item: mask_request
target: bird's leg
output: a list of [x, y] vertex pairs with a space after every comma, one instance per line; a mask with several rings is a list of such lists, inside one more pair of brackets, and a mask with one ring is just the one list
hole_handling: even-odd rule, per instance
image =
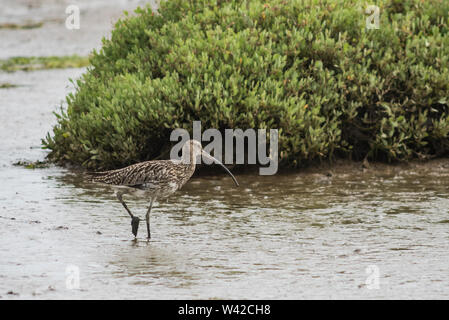
[[129, 209], [124, 201], [122, 197], [123, 193], [123, 192], [118, 191], [120, 192], [115, 193], [119, 201], [123, 206], [129, 214], [131, 216], [131, 220], [132, 232], [135, 237], [137, 237], [137, 234], [140, 220], [139, 218], [134, 216]]
[[121, 192], [117, 192], [116, 195], [119, 201], [123, 206], [129, 214], [131, 217], [131, 218], [135, 217], [133, 215], [127, 206], [125, 202], [124, 202], [122, 197], [123, 193]]
[[151, 237], [150, 228], [150, 214], [152, 207], [154, 199], [154, 197], [152, 197], [150, 203], [150, 205], [146, 214], [146, 221], [147, 229], [148, 239], [152, 238]]

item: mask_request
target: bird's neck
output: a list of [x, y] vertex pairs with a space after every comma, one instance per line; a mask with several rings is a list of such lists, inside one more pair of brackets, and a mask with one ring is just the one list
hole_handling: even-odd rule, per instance
[[181, 165], [184, 171], [184, 173], [181, 180], [179, 184], [179, 188], [180, 188], [190, 179], [194, 172], [196, 168], [196, 157], [195, 157], [191, 154], [187, 153], [188, 157], [184, 157], [184, 153], [181, 161]]
[[190, 148], [189, 152], [183, 152], [182, 156], [181, 161], [183, 164], [193, 168], [194, 169], [196, 165], [196, 156], [193, 151], [193, 148]]

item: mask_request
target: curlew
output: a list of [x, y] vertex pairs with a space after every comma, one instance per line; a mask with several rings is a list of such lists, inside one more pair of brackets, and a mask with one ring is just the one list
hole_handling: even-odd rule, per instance
[[231, 172], [218, 160], [203, 150], [200, 142], [193, 140], [189, 140], [182, 146], [182, 156], [181, 160], [158, 160], [141, 162], [120, 169], [101, 172], [95, 172], [89, 174], [93, 182], [104, 183], [113, 186], [116, 190], [116, 197], [126, 210], [131, 218], [132, 232], [136, 238], [140, 221], [137, 216], [133, 215], [123, 199], [123, 195], [128, 194], [136, 194], [148, 198], [150, 203], [145, 217], [146, 221], [148, 239], [151, 239], [150, 226], [150, 215], [153, 203], [157, 199], [166, 198], [182, 187], [190, 178], [194, 173], [197, 161], [197, 157], [202, 155], [203, 157], [211, 160], [215, 163], [221, 165], [232, 178], [237, 187], [238, 182]]

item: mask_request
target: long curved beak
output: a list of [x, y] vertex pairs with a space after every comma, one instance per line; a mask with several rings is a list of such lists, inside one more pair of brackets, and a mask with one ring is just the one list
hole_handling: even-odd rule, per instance
[[232, 178], [236, 186], [238, 187], [239, 185], [236, 179], [232, 173], [230, 172], [228, 168], [223, 165], [220, 161], [209, 154], [203, 150], [202, 151], [201, 150], [202, 154], [205, 158], [207, 158], [211, 160], [215, 163], [218, 164], [225, 169], [225, 170]]

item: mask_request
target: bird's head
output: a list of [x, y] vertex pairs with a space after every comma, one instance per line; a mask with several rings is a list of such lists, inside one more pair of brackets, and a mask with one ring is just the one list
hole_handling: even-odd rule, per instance
[[195, 165], [197, 157], [200, 156], [204, 157], [206, 159], [210, 159], [214, 163], [219, 165], [223, 167], [227, 173], [231, 176], [236, 186], [240, 186], [232, 173], [217, 159], [205, 151], [204, 151], [200, 142], [192, 139], [188, 141], [183, 145], [182, 152], [182, 163]]

